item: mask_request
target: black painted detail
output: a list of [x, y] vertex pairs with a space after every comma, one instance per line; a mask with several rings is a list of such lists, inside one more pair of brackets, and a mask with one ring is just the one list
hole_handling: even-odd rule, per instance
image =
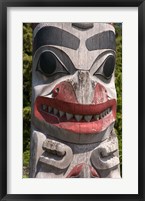
[[70, 57], [64, 52], [62, 50], [58, 49], [55, 47], [49, 47], [47, 51], [51, 51], [52, 52], [56, 55], [57, 55], [57, 56], [64, 65], [69, 73], [71, 75], [75, 73], [77, 69], [75, 67], [73, 63], [73, 61], [71, 61]]
[[47, 77], [49, 77], [49, 83], [50, 83], [59, 78], [63, 76], [70, 75], [74, 74], [76, 71], [76, 69], [73, 64], [70, 58], [63, 51], [58, 49], [54, 47], [49, 47], [49, 49], [44, 51], [44, 49], [42, 52], [39, 57], [36, 69], [36, 71], [38, 71], [42, 74]]
[[43, 52], [45, 53], [41, 54], [39, 61], [40, 62], [39, 64], [41, 69], [44, 74], [49, 75], [55, 72], [56, 68], [56, 60], [54, 55], [50, 52]]
[[105, 77], [109, 78], [112, 74], [114, 70], [115, 66], [115, 60], [114, 56], [109, 56], [106, 60], [103, 67], [103, 72], [105, 76]]
[[116, 49], [115, 36], [114, 32], [112, 31], [104, 31], [104, 32], [97, 34], [91, 37], [86, 40], [86, 46], [89, 51], [91, 51], [101, 49], [111, 49], [115, 50]]
[[41, 54], [39, 59], [38, 62], [36, 70], [39, 71], [39, 72], [47, 77], [51, 77], [57, 74], [59, 74], [61, 78], [62, 73], [64, 75], [68, 75], [69, 73], [65, 67], [64, 67], [53, 53], [49, 51], [46, 51]]
[[115, 57], [112, 55], [110, 55], [110, 57], [109, 55], [100, 67], [94, 74], [94, 75], [99, 76], [101, 76], [108, 80], [111, 78], [115, 68]]
[[94, 27], [94, 24], [92, 23], [72, 23], [72, 26], [75, 28], [79, 29], [83, 31], [90, 29]]
[[33, 48], [33, 52], [34, 52], [40, 47], [46, 45], [52, 45], [61, 46], [76, 50], [79, 48], [80, 41], [77, 37], [70, 33], [61, 29], [56, 27], [48, 26], [49, 27], [44, 27], [39, 30], [36, 35], [34, 39]]

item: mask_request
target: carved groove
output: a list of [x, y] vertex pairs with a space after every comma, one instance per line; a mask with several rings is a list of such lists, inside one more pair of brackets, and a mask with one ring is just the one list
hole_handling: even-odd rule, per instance
[[[39, 161], [47, 165], [51, 165], [52, 166], [60, 169], [64, 169], [68, 167], [70, 164], [72, 160], [73, 156], [72, 149], [68, 146], [64, 144], [53, 140], [47, 139], [46, 139], [43, 144], [43, 149], [45, 150], [45, 154], [41, 155]], [[51, 153], [51, 156], [50, 158], [49, 156], [50, 154], [48, 153]], [[54, 154], [54, 157], [52, 157], [53, 156]]]
[[116, 155], [115, 157], [115, 152], [116, 152], [118, 148], [117, 139], [113, 139], [112, 141], [106, 142], [101, 145], [92, 152], [91, 159], [92, 164], [94, 165], [96, 169], [100, 169], [104, 170], [112, 168], [118, 165], [119, 163], [119, 159]]

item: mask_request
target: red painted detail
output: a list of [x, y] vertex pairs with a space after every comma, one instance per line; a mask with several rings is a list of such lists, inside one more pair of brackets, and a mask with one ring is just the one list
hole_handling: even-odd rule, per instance
[[[52, 91], [52, 98], [44, 97], [39, 95], [36, 99], [34, 107], [34, 113], [35, 117], [41, 121], [44, 121], [50, 124], [52, 124], [58, 127], [66, 130], [71, 131], [74, 133], [85, 134], [95, 134], [99, 133], [107, 128], [111, 123], [115, 121], [116, 117], [116, 101], [115, 99], [109, 100], [107, 98], [107, 93], [105, 87], [98, 83], [95, 87], [94, 92], [94, 97], [92, 103], [87, 105], [83, 104], [79, 104], [76, 97], [75, 92], [72, 86], [69, 82], [64, 81], [55, 86], [55, 87]], [[54, 115], [54, 113], [42, 110], [42, 105], [46, 105], [48, 110], [48, 106], [56, 109], [59, 111], [63, 111], [65, 114], [61, 117], [58, 115]], [[75, 118], [74, 118], [74, 115], [91, 115], [93, 116], [90, 122], [85, 121], [83, 117], [81, 121], [77, 122]], [[109, 114], [102, 118], [98, 120], [97, 121], [93, 115], [98, 115], [103, 112], [110, 107], [111, 111], [110, 114]], [[66, 115], [66, 113], [72, 114], [73, 116], [70, 120], [67, 120]]]
[[35, 110], [39, 110], [41, 113], [41, 107], [42, 105], [46, 105], [56, 109], [60, 111], [66, 112], [71, 114], [88, 115], [93, 115], [102, 113], [106, 109], [111, 107], [113, 109], [117, 108], [116, 107], [116, 101], [115, 99], [109, 100], [104, 103], [96, 104], [85, 105], [85, 104], [72, 103], [66, 102], [62, 100], [54, 99], [56, 98], [51, 98], [40, 96], [39, 95], [36, 99], [35, 104]]
[[63, 81], [65, 82], [62, 82], [55, 86], [55, 87], [52, 92], [53, 93], [53, 97], [57, 99], [58, 100], [62, 100], [67, 102], [76, 103], [77, 103], [77, 99], [73, 88], [71, 84], [69, 82]]
[[58, 97], [59, 92], [59, 88], [54, 88], [52, 91], [52, 95], [54, 99], [57, 95]]
[[[53, 98], [63, 101], [71, 103], [78, 103], [73, 86], [72, 87], [71, 83], [65, 81], [63, 82], [62, 82], [55, 86], [56, 87], [52, 90]], [[98, 104], [106, 102], [108, 100], [107, 96], [107, 92], [105, 88], [105, 87], [98, 83], [97, 83], [94, 89], [94, 96], [92, 102], [92, 104]], [[81, 94], [81, 91], [80, 92]]]
[[[85, 169], [86, 164], [85, 163], [81, 163], [81, 164], [76, 165], [70, 172], [66, 177], [66, 178], [79, 177], [79, 176], [81, 172], [81, 170], [82, 172], [84, 167]], [[90, 172], [90, 176], [93, 177], [99, 178], [100, 177], [96, 170], [91, 166], [89, 166]]]
[[83, 168], [84, 164], [83, 162], [82, 164], [76, 165], [67, 176], [66, 178], [69, 178], [78, 176], [81, 172]]
[[90, 165], [90, 170], [92, 178], [93, 177], [98, 177], [99, 178], [100, 177], [96, 170], [91, 166]]
[[98, 104], [102, 103], [107, 102], [108, 98], [107, 96], [107, 92], [105, 88], [105, 87], [98, 83], [95, 88], [94, 93], [93, 103]]
[[[54, 98], [50, 98], [38, 96], [35, 102], [34, 109], [34, 113], [35, 117], [41, 121], [45, 121], [46, 122], [54, 125], [60, 128], [70, 131], [81, 134], [91, 134], [95, 133], [96, 134], [106, 129], [111, 123], [115, 121], [116, 117], [116, 101], [115, 99], [111, 100], [106, 101], [108, 102], [98, 104], [86, 105], [79, 104], [66, 102]], [[52, 114], [42, 110], [42, 105], [46, 105], [56, 109], [60, 111], [66, 112], [74, 115], [78, 114], [81, 115], [94, 115], [99, 114], [106, 110], [106, 109], [111, 108], [111, 110], [110, 114], [99, 120], [95, 120], [94, 118], [89, 122], [87, 122], [83, 119], [82, 121], [78, 122], [73, 118], [68, 121], [66, 118], [66, 114], [60, 118], [59, 116]]]

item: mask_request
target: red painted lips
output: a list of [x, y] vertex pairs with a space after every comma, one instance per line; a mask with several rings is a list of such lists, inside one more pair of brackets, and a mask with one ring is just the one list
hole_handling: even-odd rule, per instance
[[115, 121], [116, 117], [116, 101], [115, 99], [106, 101], [105, 103], [95, 104], [85, 105], [76, 103], [72, 103], [57, 99], [53, 98], [49, 98], [40, 96], [35, 100], [34, 113], [35, 117], [41, 121], [44, 121], [50, 124], [52, 124], [58, 127], [75, 133], [84, 134], [92, 134], [96, 133], [96, 134], [106, 129], [111, 123]]

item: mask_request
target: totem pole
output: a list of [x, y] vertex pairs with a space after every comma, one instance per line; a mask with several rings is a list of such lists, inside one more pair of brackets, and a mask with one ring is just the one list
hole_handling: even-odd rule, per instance
[[106, 23], [39, 23], [33, 29], [33, 58], [32, 81], [32, 123], [31, 146], [30, 173], [30, 177], [37, 178], [120, 178], [119, 158], [118, 149], [118, 141], [114, 129], [114, 125], [116, 117], [116, 93], [114, 79], [115, 59], [116, 55], [115, 50], [115, 30], [112, 24]]

